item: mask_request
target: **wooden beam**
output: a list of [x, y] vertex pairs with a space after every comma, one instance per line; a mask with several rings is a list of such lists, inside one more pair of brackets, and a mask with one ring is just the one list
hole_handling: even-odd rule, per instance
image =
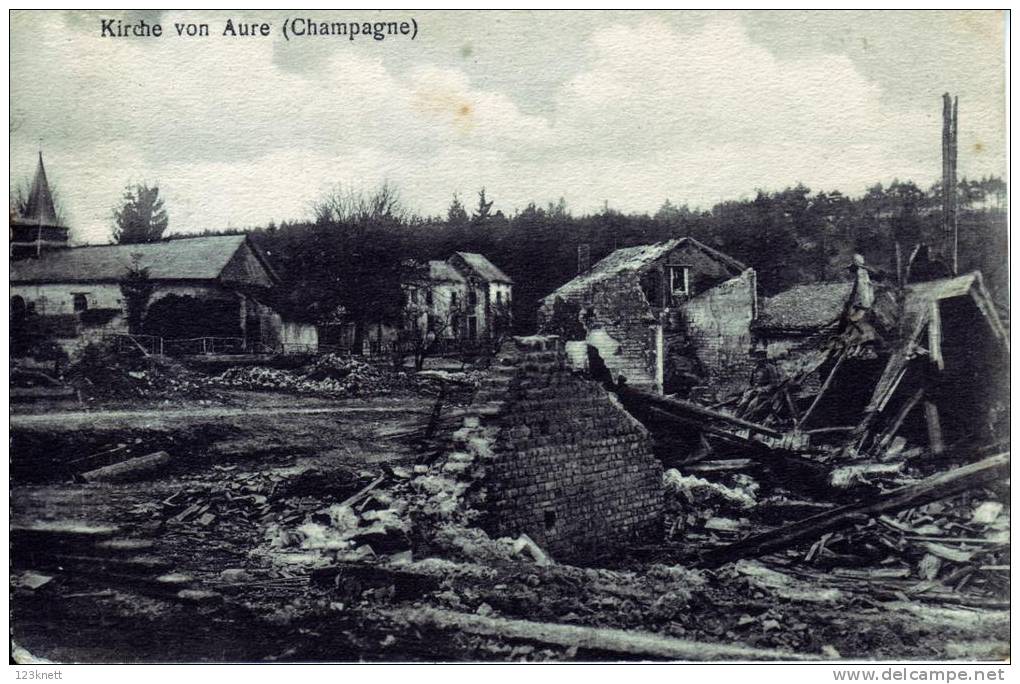
[[936, 364], [939, 370], [944, 370], [945, 366], [942, 350], [942, 325], [939, 305], [939, 301], [935, 300], [930, 303], [929, 311], [928, 332], [928, 341], [929, 357], [932, 362]]
[[752, 434], [757, 433], [780, 439], [784, 434], [775, 429], [707, 408], [698, 404], [664, 396], [648, 391], [639, 389], [625, 385], [619, 385], [614, 388], [617, 393], [626, 398], [631, 399], [643, 404], [651, 405], [670, 413], [687, 417], [699, 417], [702, 421], [709, 420], [719, 421], [746, 429]]
[[791, 416], [792, 421], [796, 424], [799, 424], [800, 420], [800, 415], [790, 394], [788, 387], [783, 387], [782, 392]]
[[160, 451], [154, 453], [95, 469], [82, 474], [82, 478], [87, 482], [118, 482], [142, 478], [153, 474], [169, 465], [172, 459], [166, 451]]
[[929, 444], [932, 453], [937, 456], [945, 452], [945, 446], [937, 406], [933, 403], [929, 401], [925, 401], [924, 405]]
[[808, 654], [722, 643], [699, 642], [640, 631], [593, 627], [484, 616], [432, 608], [382, 609], [383, 614], [400, 623], [465, 633], [614, 654], [642, 660], [651, 659], [681, 661], [756, 660], [817, 660], [823, 658], [822, 654]]
[[797, 423], [797, 428], [800, 429], [807, 421], [819, 403], [831, 384], [835, 376], [842, 364], [846, 356], [844, 351], [837, 359], [834, 365], [812, 403]]
[[953, 496], [973, 488], [986, 485], [1009, 476], [1009, 453], [1005, 452], [966, 466], [932, 476], [914, 484], [904, 486], [881, 494], [867, 502], [852, 504], [819, 514], [783, 527], [746, 538], [733, 544], [708, 551], [703, 558], [703, 564], [708, 567], [716, 567], [741, 558], [755, 557], [788, 548], [802, 542], [817, 538], [826, 533], [847, 527], [859, 521], [862, 516], [873, 517], [921, 505]]
[[878, 443], [878, 448], [883, 448], [895, 437], [906, 418], [916, 405], [924, 397], [924, 387], [916, 391], [904, 404], [898, 411], [894, 420], [890, 427], [885, 432], [880, 439]]

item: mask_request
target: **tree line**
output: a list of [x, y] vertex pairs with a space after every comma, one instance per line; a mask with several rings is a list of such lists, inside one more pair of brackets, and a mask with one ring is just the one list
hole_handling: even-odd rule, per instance
[[[405, 260], [445, 259], [454, 251], [482, 253], [514, 279], [513, 318], [515, 332], [534, 332], [539, 300], [578, 274], [578, 246], [588, 245], [591, 265], [619, 248], [690, 236], [755, 268], [762, 295], [770, 296], [797, 284], [845, 279], [854, 253], [862, 254], [879, 276], [895, 277], [897, 242], [904, 258], [916, 244], [938, 244], [941, 227], [941, 188], [936, 185], [924, 191], [913, 183], [897, 181], [888, 186], [876, 185], [857, 198], [837, 192], [813, 192], [803, 184], [775, 192], [757, 192], [754, 198], [722, 202], [703, 212], [668, 200], [653, 214], [622, 213], [607, 206], [598, 212], [575, 216], [563, 200], [542, 206], [533, 203], [509, 215], [492, 210], [493, 200], [482, 187], [471, 205], [455, 194], [444, 217], [419, 217], [403, 210], [396, 190], [388, 185], [371, 194], [335, 193], [318, 203], [313, 220], [274, 224], [249, 231], [253, 239], [270, 257], [285, 281], [282, 305], [290, 315], [320, 322], [339, 316], [355, 322], [399, 320], [401, 301], [399, 293], [400, 265]], [[1005, 184], [996, 178], [960, 182], [960, 271], [982, 270], [997, 300], [1008, 302], [1008, 277]]]
[[[586, 244], [592, 265], [616, 249], [689, 235], [755, 268], [762, 296], [771, 296], [796, 284], [844, 279], [854, 253], [862, 254], [879, 277], [895, 275], [897, 244], [904, 256], [917, 244], [938, 245], [941, 225], [941, 185], [923, 189], [911, 182], [895, 181], [886, 187], [878, 183], [857, 197], [834, 191], [813, 191], [802, 184], [773, 192], [758, 191], [753, 198], [726, 201], [701, 211], [667, 199], [655, 213], [623, 213], [606, 205], [598, 212], [574, 215], [563, 200], [542, 206], [533, 203], [508, 215], [493, 209], [494, 201], [484, 187], [469, 201], [455, 193], [444, 216], [424, 217], [407, 210], [396, 187], [386, 183], [370, 193], [335, 187], [312, 206], [312, 218], [231, 232], [247, 232], [268, 257], [284, 281], [272, 303], [287, 316], [319, 324], [353, 322], [358, 330], [373, 321], [400, 323], [406, 298], [401, 289], [409, 264], [447, 258], [453, 251], [481, 252], [514, 280], [512, 321], [516, 333], [534, 332], [539, 300], [578, 274], [578, 247]], [[1008, 303], [1006, 184], [998, 177], [959, 181], [960, 271], [981, 270], [997, 302]], [[127, 187], [121, 203], [113, 210], [115, 242], [136, 243], [162, 239], [170, 223], [157, 186], [139, 185]]]

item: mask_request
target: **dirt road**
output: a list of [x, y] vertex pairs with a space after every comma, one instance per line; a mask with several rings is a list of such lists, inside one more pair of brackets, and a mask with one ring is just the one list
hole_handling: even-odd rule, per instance
[[56, 412], [17, 414], [10, 417], [12, 428], [42, 428], [69, 429], [99, 423], [115, 423], [126, 428], [137, 426], [151, 426], [154, 421], [204, 421], [218, 418], [293, 415], [313, 415], [332, 414], [336, 415], [400, 413], [406, 415], [425, 415], [424, 406], [391, 405], [359, 405], [309, 406], [298, 405], [284, 406], [244, 407], [213, 406], [192, 408], [173, 408], [169, 409], [153, 408], [137, 410], [62, 411]]

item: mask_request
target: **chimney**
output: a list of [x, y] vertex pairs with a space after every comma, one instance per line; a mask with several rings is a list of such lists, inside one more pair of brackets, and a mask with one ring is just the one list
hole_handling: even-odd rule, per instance
[[586, 243], [578, 244], [577, 253], [577, 274], [579, 275], [588, 271], [590, 267], [590, 244]]

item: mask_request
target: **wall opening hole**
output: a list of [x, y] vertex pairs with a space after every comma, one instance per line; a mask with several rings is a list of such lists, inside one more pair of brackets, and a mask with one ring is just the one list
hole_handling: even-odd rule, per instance
[[549, 510], [544, 512], [544, 520], [546, 530], [553, 528], [556, 522], [556, 515], [555, 511]]

